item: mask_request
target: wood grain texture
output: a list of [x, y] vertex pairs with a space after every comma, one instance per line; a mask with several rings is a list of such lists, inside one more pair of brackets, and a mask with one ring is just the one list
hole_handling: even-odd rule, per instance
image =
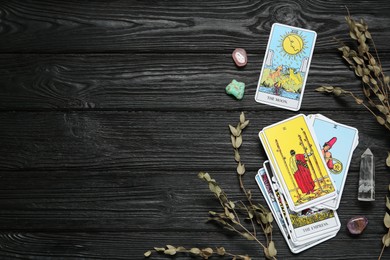
[[[218, 204], [206, 185], [196, 178], [201, 169], [210, 172], [234, 200], [245, 199], [238, 186], [227, 124], [236, 124], [240, 112], [244, 110], [251, 123], [245, 131], [241, 154], [247, 170], [244, 181], [256, 199], [265, 204], [253, 178], [267, 157], [257, 137], [260, 128], [297, 114], [254, 102], [254, 95], [272, 22], [280, 22], [315, 30], [318, 37], [301, 110], [304, 114], [321, 113], [339, 122], [358, 128], [360, 142], [354, 154], [342, 200], [338, 211], [342, 227], [336, 237], [296, 256], [290, 252], [278, 228], [273, 229], [279, 259], [365, 259], [376, 259], [380, 252], [385, 208], [384, 200], [390, 180], [384, 161], [390, 144], [389, 133], [379, 126], [371, 115], [352, 100], [346, 97], [334, 98], [314, 92], [315, 87], [325, 84], [337, 85], [360, 94], [360, 82], [341, 60], [334, 37], [348, 42], [345, 4], [355, 18], [363, 17], [368, 23], [381, 57], [385, 71], [389, 71], [390, 7], [386, 1], [360, 1], [349, 2], [313, 0], [307, 1], [230, 1], [166, 1], [160, 0], [146, 1], [126, 0], [108, 1], [8, 0], [0, 3], [0, 259], [143, 259], [143, 253], [155, 246], [170, 244], [189, 247], [223, 246], [234, 253], [251, 255], [255, 259], [263, 259], [262, 251], [258, 246], [205, 221], [209, 210], [218, 210]], [[376, 157], [376, 202], [362, 203], [356, 200], [360, 157], [368, 146]], [[357, 215], [366, 215], [370, 223], [362, 236], [353, 238], [345, 231], [347, 219]], [[239, 101], [225, 94], [225, 87], [234, 78], [247, 84], [244, 100]], [[235, 68], [230, 53], [237, 47], [245, 48], [249, 55], [249, 64], [243, 69]], [[186, 254], [173, 259], [193, 259]], [[155, 254], [152, 259], [170, 259]], [[390, 253], [386, 250], [384, 260]]]
[[[235, 68], [230, 54], [148, 54], [128, 55], [118, 54], [74, 55], [4, 54], [0, 56], [3, 61], [0, 65], [0, 109], [5, 110], [79, 109], [86, 110], [118, 109], [123, 110], [182, 110], [255, 110], [260, 111], [276, 109], [272, 107], [256, 103], [254, 99], [263, 56], [255, 54], [249, 56], [249, 64], [243, 69]], [[302, 110], [307, 111], [325, 109], [324, 104], [335, 110], [354, 110], [363, 108], [355, 103], [353, 99], [345, 97], [332, 98], [314, 91], [319, 85], [336, 85], [360, 94], [361, 90], [360, 81], [342, 60], [337, 50], [330, 53], [315, 53], [312, 63], [303, 99]], [[225, 87], [233, 78], [246, 83], [245, 99], [239, 101], [225, 94]], [[384, 70], [390, 70], [390, 64], [386, 61], [390, 59], [390, 53], [381, 53]]]
[[[33, 259], [127, 259], [144, 259], [143, 254], [146, 249], [150, 249], [156, 246], [162, 246], [166, 244], [203, 247], [207, 245], [213, 246], [222, 246], [229, 248], [230, 252], [238, 254], [249, 254], [255, 259], [263, 259], [261, 250], [253, 241], [249, 242], [239, 237], [219, 232], [206, 231], [198, 233], [186, 232], [167, 232], [163, 233], [145, 232], [97, 232], [59, 232], [54, 234], [43, 232], [30, 233], [26, 232], [0, 232], [0, 242], [5, 250], [0, 251], [0, 256], [4, 259], [14, 258]], [[321, 259], [323, 255], [328, 254], [329, 248], [336, 248], [346, 240], [350, 241], [349, 245], [355, 250], [332, 250], [332, 259], [341, 260], [370, 259], [379, 253], [377, 242], [378, 238], [374, 235], [365, 235], [364, 241], [368, 244], [364, 247], [360, 246], [359, 239], [352, 239], [346, 235], [341, 234], [331, 240], [316, 246], [315, 250], [311, 250], [295, 255], [289, 252], [280, 234], [276, 232], [275, 237], [278, 248], [279, 259], [300, 259], [304, 260]], [[195, 259], [188, 255], [180, 255], [173, 258], [180, 260]], [[169, 258], [154, 253], [151, 259], [164, 260]], [[165, 243], [154, 242], [162, 239]], [[22, 252], [19, 247], [23, 247]]]
[[[74, 170], [91, 169], [109, 169], [113, 167], [122, 169], [139, 170], [151, 170], [162, 169], [180, 171], [216, 167], [220, 169], [230, 169], [234, 164], [234, 160], [230, 164], [220, 163], [221, 159], [231, 158], [230, 135], [228, 131], [228, 124], [236, 124], [239, 112], [156, 112], [152, 111], [138, 112], [87, 112], [81, 113], [76, 111], [67, 113], [60, 112], [0, 113], [0, 137], [2, 141], [0, 148], [1, 156], [0, 167], [4, 170], [31, 169], [51, 169], [55, 170], [64, 169]], [[360, 130], [360, 142], [370, 146], [374, 151], [383, 153], [380, 158], [384, 158], [388, 140], [382, 138], [386, 133], [366, 111], [354, 112], [354, 118], [350, 118], [350, 112], [323, 113], [327, 116], [342, 123], [356, 127]], [[251, 126], [247, 131], [244, 138], [245, 146], [242, 153], [248, 153], [247, 163], [254, 165], [256, 171], [259, 166], [258, 158], [266, 155], [261, 151], [258, 133], [263, 127], [297, 114], [293, 112], [270, 111], [265, 113], [248, 111], [247, 116], [251, 121]]]
[[352, 4], [347, 2], [333, 1], [246, 1], [209, 1], [205, 2], [181, 1], [89, 1], [85, 2], [48, 0], [44, 1], [13, 1], [1, 1], [0, 10], [1, 25], [0, 32], [0, 52], [52, 52], [56, 53], [93, 52], [147, 52], [151, 51], [162, 52], [221, 52], [230, 51], [238, 46], [258, 53], [265, 49], [272, 23], [279, 22], [318, 31], [317, 49], [322, 50], [338, 45], [333, 40], [334, 36], [344, 41], [347, 29], [344, 18], [347, 13], [344, 6], [348, 5], [354, 17], [364, 17], [369, 22], [380, 49], [386, 47], [390, 32], [386, 29], [390, 26], [389, 7], [386, 1], [356, 1]]

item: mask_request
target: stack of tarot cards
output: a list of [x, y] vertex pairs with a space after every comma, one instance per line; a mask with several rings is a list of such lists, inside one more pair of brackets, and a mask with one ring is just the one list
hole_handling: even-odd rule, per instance
[[336, 210], [339, 206], [351, 159], [354, 150], [358, 144], [358, 129], [335, 122], [320, 114], [306, 116], [300, 114], [264, 128], [259, 134], [260, 139], [263, 145], [269, 160], [264, 162], [263, 168], [261, 168], [256, 176], [256, 180], [292, 253], [298, 253], [335, 236], [340, 229], [340, 222]]

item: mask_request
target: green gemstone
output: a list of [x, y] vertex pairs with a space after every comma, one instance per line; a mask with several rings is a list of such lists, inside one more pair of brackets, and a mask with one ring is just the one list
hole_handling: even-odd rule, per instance
[[232, 95], [237, 99], [239, 99], [239, 100], [243, 98], [245, 89], [245, 83], [241, 82], [239, 82], [233, 79], [231, 83], [229, 83], [226, 87], [226, 93]]

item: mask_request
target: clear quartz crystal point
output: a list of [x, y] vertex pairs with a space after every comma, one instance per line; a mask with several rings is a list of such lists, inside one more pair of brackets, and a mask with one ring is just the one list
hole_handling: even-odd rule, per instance
[[375, 199], [375, 171], [374, 156], [369, 148], [367, 148], [367, 150], [361, 155], [360, 172], [359, 180], [358, 199], [360, 201], [374, 201]]

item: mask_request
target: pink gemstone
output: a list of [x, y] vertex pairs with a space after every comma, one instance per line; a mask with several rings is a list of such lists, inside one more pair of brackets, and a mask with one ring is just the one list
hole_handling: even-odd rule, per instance
[[347, 227], [350, 233], [354, 235], [358, 235], [362, 233], [368, 224], [368, 220], [366, 217], [362, 216], [358, 216], [350, 218], [347, 224]]
[[235, 63], [238, 67], [244, 67], [247, 63], [247, 55], [245, 50], [241, 48], [237, 48], [233, 51], [232, 56], [232, 57]]

